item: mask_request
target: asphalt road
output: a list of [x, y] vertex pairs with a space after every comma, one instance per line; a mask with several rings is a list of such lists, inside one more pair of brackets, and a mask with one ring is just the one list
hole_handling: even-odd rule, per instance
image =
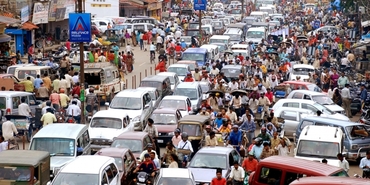
[[[125, 77], [126, 83], [126, 87], [130, 89], [138, 87], [139, 84], [141, 80], [142, 79], [147, 76], [151, 75], [155, 75], [159, 71], [155, 72], [155, 64], [151, 64], [150, 61], [150, 52], [148, 51], [143, 51], [137, 46], [138, 47], [134, 47], [133, 53], [135, 58], [134, 69], [132, 73], [128, 73]], [[362, 174], [362, 170], [358, 168], [358, 164], [354, 163], [355, 162], [350, 162], [350, 167], [349, 174], [351, 177], [355, 174]], [[351, 120], [355, 122], [357, 122], [359, 118], [359, 114], [355, 115]], [[19, 139], [20, 150], [21, 149], [23, 148], [22, 144], [22, 140]], [[25, 149], [29, 149], [29, 144], [27, 141], [25, 144]], [[163, 154], [165, 148], [161, 148], [161, 154]], [[121, 51], [125, 51], [125, 47], [121, 47]], [[256, 135], [258, 135], [260, 130], [256, 130]], [[293, 157], [293, 150], [292, 148], [291, 156]], [[172, 60], [167, 63], [173, 64]], [[102, 109], [106, 109], [103, 106]]]

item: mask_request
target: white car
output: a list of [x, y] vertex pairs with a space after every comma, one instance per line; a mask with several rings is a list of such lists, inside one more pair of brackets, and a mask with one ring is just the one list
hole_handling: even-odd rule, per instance
[[173, 64], [171, 65], [167, 68], [168, 73], [169, 72], [172, 72], [177, 74], [179, 79], [181, 80], [179, 81], [183, 81], [187, 74], [187, 72], [191, 72], [190, 66], [187, 64]]
[[90, 137], [92, 142], [91, 147], [92, 153], [98, 152], [101, 148], [110, 147], [113, 141], [113, 138], [118, 136], [123, 133], [131, 131], [134, 131], [134, 125], [130, 123], [129, 115], [123, 110], [101, 110], [94, 114], [90, 122], [88, 132], [89, 130]]
[[342, 114], [337, 113], [330, 110], [326, 107], [322, 105], [311, 100], [297, 99], [281, 99], [275, 103], [272, 109], [274, 110], [278, 110], [281, 107], [290, 107], [303, 109], [307, 109], [313, 111], [315, 114], [317, 111], [321, 111], [322, 113], [321, 117], [326, 117], [334, 119], [337, 119], [345, 121], [350, 121], [350, 119], [346, 116]]
[[183, 117], [186, 115], [190, 115], [189, 114], [191, 110], [191, 101], [187, 96], [183, 96], [173, 95], [171, 96], [165, 96], [161, 101], [158, 106], [158, 108], [169, 108], [178, 109]]
[[311, 100], [320, 104], [326, 107], [330, 110], [337, 113], [343, 114], [345, 113], [344, 109], [340, 106], [334, 103], [330, 97], [326, 94], [323, 93], [306, 90], [294, 90], [285, 98], [290, 99], [300, 99]]
[[309, 78], [308, 74], [309, 72], [312, 76], [314, 73], [314, 67], [312, 65], [304, 64], [296, 64], [292, 66], [292, 71], [290, 73], [289, 77], [289, 81], [293, 81], [297, 79], [295, 78], [298, 76], [300, 76], [301, 81], [308, 80]]

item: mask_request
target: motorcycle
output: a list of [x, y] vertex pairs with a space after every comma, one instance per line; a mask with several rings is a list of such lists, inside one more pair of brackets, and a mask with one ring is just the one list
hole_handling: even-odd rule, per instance
[[182, 52], [180, 51], [181, 52], [176, 52], [176, 56], [175, 57], [177, 61], [181, 60], [182, 56]]
[[53, 56], [54, 60], [55, 60], [59, 61], [62, 57], [68, 54], [67, 49], [65, 46], [61, 46], [58, 50], [58, 51], [53, 54]]
[[138, 172], [137, 177], [136, 181], [137, 179], [136, 185], [145, 185], [152, 184], [149, 179], [149, 174], [148, 174], [145, 172]]
[[368, 103], [366, 103], [364, 107], [363, 107], [361, 111], [361, 115], [358, 122], [368, 125], [370, 125], [370, 104]]

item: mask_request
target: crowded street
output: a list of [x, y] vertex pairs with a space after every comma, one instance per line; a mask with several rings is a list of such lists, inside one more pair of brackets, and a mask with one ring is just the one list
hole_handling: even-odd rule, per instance
[[[117, 1], [62, 0], [46, 2], [36, 2], [32, 5], [5, 6], [6, 13], [0, 15], [0, 117], [0, 184], [83, 185], [268, 185], [309, 185], [370, 184], [370, 16], [370, 3], [360, 0], [350, 2], [270, 0], [155, 2], [136, 0]], [[14, 15], [12, 9], [16, 9], [20, 15]]]

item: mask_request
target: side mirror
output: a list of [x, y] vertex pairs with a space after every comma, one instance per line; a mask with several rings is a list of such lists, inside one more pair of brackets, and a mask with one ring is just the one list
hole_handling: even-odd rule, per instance
[[111, 104], [109, 102], [105, 102], [105, 106], [109, 106]]

